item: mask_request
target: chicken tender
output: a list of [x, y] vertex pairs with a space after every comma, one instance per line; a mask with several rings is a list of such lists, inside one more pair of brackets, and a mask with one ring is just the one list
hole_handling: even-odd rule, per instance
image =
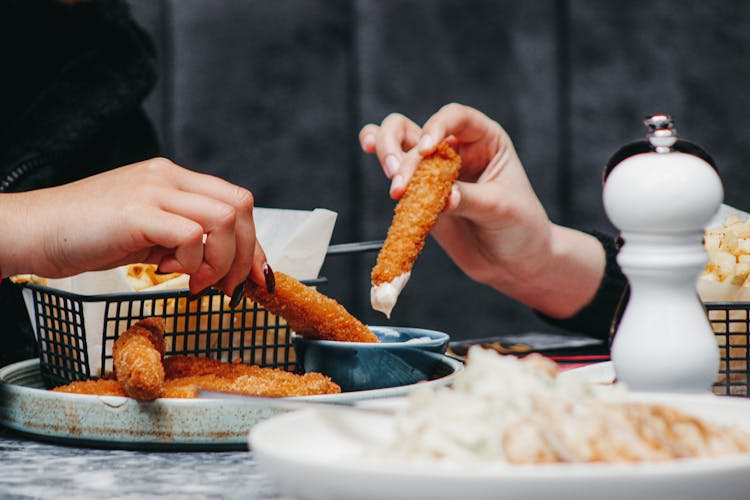
[[452, 186], [458, 176], [461, 165], [461, 160], [457, 153], [446, 143], [442, 142], [429, 154], [424, 156], [413, 175], [402, 198], [396, 206], [393, 219], [371, 275], [371, 302], [373, 309], [383, 312], [389, 318], [398, 297], [409, 279], [413, 265], [423, 248], [427, 237], [437, 221], [449, 198]]
[[266, 397], [286, 397], [331, 394], [341, 393], [340, 387], [328, 378], [318, 373], [310, 373], [302, 375], [298, 375], [281, 370], [285, 375], [277, 373], [258, 373], [254, 375], [243, 375], [237, 378], [226, 378], [212, 374], [191, 376], [168, 380], [161, 397], [170, 398], [197, 398], [199, 390], [204, 390], [235, 393]]
[[[199, 390], [205, 390], [237, 393], [267, 397], [283, 397], [341, 393], [341, 388], [328, 377], [318, 373], [297, 374], [280, 369], [268, 368], [244, 364], [238, 360], [232, 363], [194, 356], [170, 356], [163, 359], [165, 378], [159, 398], [197, 398]], [[67, 385], [56, 387], [52, 391], [80, 394], [108, 396], [127, 396], [119, 380], [107, 379], [77, 381]]]
[[149, 317], [138, 322], [133, 326], [137, 326], [142, 329], [142, 332], [163, 357], [166, 351], [166, 343], [164, 338], [165, 328], [165, 322], [163, 318], [157, 317]]
[[117, 380], [109, 379], [90, 379], [92, 380], [75, 381], [69, 384], [53, 388], [53, 392], [60, 392], [87, 395], [112, 396], [126, 396], [121, 385]]
[[138, 322], [133, 325], [118, 338], [113, 347], [113, 360], [116, 377], [126, 395], [140, 401], [149, 401], [159, 397], [163, 389], [165, 376], [162, 358], [165, 351], [164, 330], [164, 322], [162, 318], [153, 317]]
[[231, 381], [214, 375], [210, 374], [208, 375], [202, 375], [183, 377], [167, 380], [161, 397], [166, 398], [193, 399], [198, 398], [198, 390], [208, 390], [226, 392], [225, 386]]
[[341, 392], [341, 388], [327, 376], [314, 372], [302, 374], [296, 374], [276, 369], [265, 369], [270, 371], [265, 373], [249, 374], [237, 377], [228, 391], [258, 396], [275, 397], [306, 396], [328, 394], [336, 394]]
[[183, 355], [172, 355], [164, 358], [163, 362], [166, 380], [205, 375], [214, 374], [224, 370], [223, 365], [229, 365], [229, 363], [224, 363], [218, 360], [203, 357]]
[[329, 378], [319, 373], [308, 373], [301, 375], [276, 368], [270, 368], [244, 364], [238, 361], [231, 363], [193, 356], [171, 356], [164, 359], [165, 370], [167, 380], [161, 397], [171, 397], [186, 398], [197, 397], [198, 390], [207, 390], [238, 393], [269, 397], [285, 397], [340, 393], [342, 389]]
[[167, 380], [208, 375], [214, 375], [224, 378], [236, 378], [243, 375], [250, 374], [254, 374], [260, 371], [274, 369], [268, 368], [264, 368], [254, 365], [248, 365], [237, 359], [230, 363], [224, 362], [219, 360], [202, 357], [186, 355], [175, 355], [164, 358], [165, 375]]
[[290, 276], [276, 271], [275, 275], [276, 285], [274, 293], [269, 293], [265, 287], [248, 280], [246, 287], [246, 295], [271, 312], [285, 319], [293, 331], [305, 337], [329, 340], [360, 342], [378, 342], [377, 336], [366, 326], [354, 317], [338, 302], [307, 286]]

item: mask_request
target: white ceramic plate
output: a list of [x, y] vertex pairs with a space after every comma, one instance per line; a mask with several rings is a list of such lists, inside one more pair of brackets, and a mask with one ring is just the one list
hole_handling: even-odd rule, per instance
[[562, 371], [559, 376], [566, 378], [569, 377], [586, 381], [592, 383], [605, 385], [614, 383], [615, 377], [615, 373], [613, 365], [611, 361], [607, 361], [605, 362], [595, 363], [580, 367]]
[[[357, 458], [370, 445], [383, 442], [391, 435], [393, 417], [350, 409], [334, 410], [302, 410], [279, 416], [256, 425], [250, 434], [250, 446], [261, 468], [283, 493], [298, 498], [314, 500], [351, 499], [439, 499], [596, 500], [703, 500], [742, 499], [750, 497], [750, 454], [716, 459], [697, 459], [645, 464], [556, 464], [541, 466], [513, 466], [505, 464], [413, 464], [393, 461], [372, 463]], [[671, 405], [712, 420], [740, 425], [747, 430], [750, 423], [750, 400], [711, 396], [682, 396], [662, 394], [632, 395], [636, 399]]]
[[[144, 404], [125, 397], [83, 395], [54, 392], [43, 389], [38, 360], [28, 360], [0, 368], [0, 424], [36, 438], [68, 444], [110, 448], [141, 449], [204, 449], [215, 450], [247, 448], [247, 433], [256, 423], [288, 410], [251, 404], [236, 399], [159, 399]], [[443, 368], [451, 374], [438, 379], [400, 387], [325, 395], [290, 398], [338, 403], [350, 403], [366, 400], [402, 396], [423, 385], [441, 385], [450, 383], [456, 375], [463, 370], [463, 363], [445, 355]]]

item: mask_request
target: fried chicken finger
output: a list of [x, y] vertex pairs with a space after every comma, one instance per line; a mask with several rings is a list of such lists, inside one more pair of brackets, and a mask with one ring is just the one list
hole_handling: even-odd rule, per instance
[[108, 379], [93, 379], [89, 380], [75, 381], [69, 384], [56, 387], [51, 391], [87, 395], [112, 396], [126, 396], [120, 383], [116, 380]]
[[140, 401], [148, 401], [158, 398], [163, 390], [165, 375], [162, 358], [165, 351], [164, 330], [164, 322], [162, 318], [153, 317], [138, 322], [133, 325], [118, 338], [113, 347], [113, 360], [116, 377], [126, 395]]
[[458, 176], [461, 165], [461, 160], [457, 153], [446, 143], [442, 142], [429, 154], [423, 157], [412, 177], [403, 196], [396, 207], [393, 219], [371, 275], [371, 302], [373, 309], [383, 312], [389, 318], [398, 297], [409, 279], [413, 265], [423, 248], [427, 237], [437, 221], [449, 198], [452, 186]]
[[296, 374], [279, 368], [262, 367], [255, 365], [247, 365], [237, 360], [231, 363], [199, 357], [178, 355], [166, 357], [164, 363], [167, 378], [162, 397], [195, 398], [199, 390], [208, 390], [248, 394], [257, 396], [276, 397], [299, 396], [340, 393], [342, 389], [328, 377], [319, 373]]
[[341, 393], [340, 387], [328, 378], [318, 373], [308, 373], [301, 375], [281, 370], [277, 372], [269, 368], [265, 368], [253, 375], [242, 375], [236, 378], [227, 378], [212, 374], [179, 378], [167, 381], [162, 396], [166, 398], [197, 398], [200, 390], [235, 393], [266, 397], [290, 397]]
[[292, 277], [280, 272], [275, 273], [276, 285], [274, 293], [269, 293], [265, 287], [248, 280], [246, 286], [246, 295], [271, 312], [285, 319], [293, 331], [306, 337], [330, 340], [360, 342], [379, 342], [373, 332], [353, 316], [338, 302], [307, 286]]

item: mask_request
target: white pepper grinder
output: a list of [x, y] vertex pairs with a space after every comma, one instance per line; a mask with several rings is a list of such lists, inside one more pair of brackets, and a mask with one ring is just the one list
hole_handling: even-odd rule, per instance
[[649, 129], [647, 140], [624, 147], [616, 154], [605, 172], [603, 195], [604, 206], [609, 219], [620, 231], [624, 243], [616, 259], [630, 283], [630, 298], [619, 324], [612, 345], [612, 359], [617, 379], [636, 391], [708, 392], [716, 379], [719, 362], [718, 345], [696, 291], [697, 278], [708, 260], [702, 243], [705, 226], [718, 210], [723, 200], [723, 186], [710, 157], [697, 146], [678, 139], [673, 120], [667, 114], [648, 116], [644, 122]]

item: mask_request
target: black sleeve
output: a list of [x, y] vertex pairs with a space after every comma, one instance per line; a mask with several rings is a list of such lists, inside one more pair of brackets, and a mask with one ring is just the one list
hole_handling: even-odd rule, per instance
[[0, 129], [0, 191], [20, 191], [62, 184], [153, 155], [157, 148], [155, 134], [142, 109], [142, 102], [156, 83], [156, 63], [153, 43], [131, 16], [126, 0], [101, 0], [94, 2], [11, 2], [0, 21], [0, 55], [9, 77], [0, 79], [0, 108], [4, 111]]
[[[72, 3], [47, 1], [14, 0], [2, 2], [3, 12], [0, 16], [0, 61], [4, 72], [0, 82], [0, 192], [23, 191], [61, 184], [105, 170], [155, 156], [158, 151], [157, 137], [140, 104], [156, 82], [156, 61], [151, 41], [133, 19], [126, 0], [102, 0]], [[6, 280], [0, 280], [0, 365], [36, 357], [36, 345], [31, 325], [19, 288]]]
[[618, 322], [629, 296], [629, 288], [627, 279], [618, 265], [616, 258], [619, 248], [619, 242], [610, 235], [594, 231], [590, 233], [601, 242], [606, 254], [606, 265], [603, 279], [592, 301], [572, 317], [563, 319], [552, 318], [539, 312], [536, 313], [548, 323], [571, 331], [609, 340], [613, 326]]

